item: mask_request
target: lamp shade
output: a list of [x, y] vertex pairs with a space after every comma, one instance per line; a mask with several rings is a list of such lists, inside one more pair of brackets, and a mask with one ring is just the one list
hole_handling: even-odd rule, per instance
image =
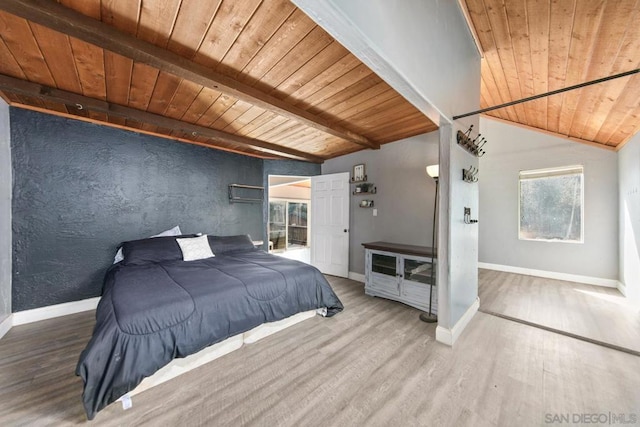
[[430, 177], [434, 178], [438, 178], [439, 174], [439, 164], [434, 164], [436, 165], [430, 165], [426, 167], [426, 172]]

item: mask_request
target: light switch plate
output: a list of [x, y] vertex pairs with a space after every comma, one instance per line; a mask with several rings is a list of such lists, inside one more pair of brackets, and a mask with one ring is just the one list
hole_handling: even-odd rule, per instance
[[375, 208], [372, 210], [373, 216], [377, 216], [378, 212], [376, 208]]

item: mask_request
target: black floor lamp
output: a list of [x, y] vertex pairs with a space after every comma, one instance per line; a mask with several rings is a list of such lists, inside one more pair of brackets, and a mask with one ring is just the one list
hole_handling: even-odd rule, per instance
[[432, 231], [432, 254], [431, 261], [430, 284], [429, 313], [421, 313], [419, 317], [422, 321], [429, 323], [437, 323], [437, 315], [432, 313], [432, 308], [433, 290], [435, 281], [434, 260], [436, 256], [436, 228], [437, 208], [438, 188], [439, 166], [438, 164], [434, 165], [426, 166], [426, 171], [429, 176], [434, 179], [436, 186], [434, 205]]

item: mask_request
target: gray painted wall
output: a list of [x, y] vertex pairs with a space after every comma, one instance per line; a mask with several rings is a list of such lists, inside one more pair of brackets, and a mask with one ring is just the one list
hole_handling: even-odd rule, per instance
[[[317, 164], [290, 160], [263, 160], [263, 173], [262, 180], [265, 191], [264, 201], [262, 211], [262, 219], [264, 224], [268, 224], [268, 216], [269, 210], [268, 199], [269, 195], [268, 191], [269, 183], [268, 179], [269, 175], [294, 176], [315, 176], [321, 174], [321, 165]], [[262, 239], [264, 242], [263, 249], [268, 250], [268, 245], [267, 226], [263, 227]]]
[[627, 297], [640, 303], [640, 171], [640, 133], [638, 133], [618, 152], [619, 178], [619, 279], [625, 286]]
[[[222, 234], [248, 233], [255, 237], [265, 234], [260, 204], [229, 204], [227, 185], [233, 183], [262, 185], [264, 181], [262, 160], [121, 130], [24, 110], [11, 108], [11, 126], [14, 179], [13, 206], [13, 312], [17, 311], [100, 296], [103, 273], [111, 264], [118, 242], [146, 237], [177, 225], [186, 233], [195, 232]], [[269, 169], [278, 169], [277, 161]]]
[[[480, 160], [480, 249], [479, 258], [481, 262], [609, 279], [618, 279], [618, 162], [616, 153], [593, 147], [486, 118], [481, 118], [481, 132], [489, 141], [486, 146], [488, 154]], [[584, 165], [585, 184], [584, 229], [584, 244], [554, 242], [522, 241], [518, 239], [518, 172], [524, 170], [557, 167], [578, 164]], [[637, 171], [637, 158], [634, 166]]]
[[[387, 241], [399, 243], [431, 246], [434, 196], [435, 196], [435, 182], [426, 175], [425, 166], [438, 163], [438, 131], [430, 133], [383, 145], [380, 150], [365, 150], [326, 161], [322, 166], [322, 173], [327, 174], [343, 172], [353, 173], [353, 165], [365, 163], [368, 182], [375, 184], [377, 188], [377, 194], [370, 196], [351, 196], [349, 270], [353, 272], [364, 274], [364, 250], [362, 243], [374, 241]], [[379, 216], [374, 217], [372, 208], [359, 208], [358, 203], [363, 199], [373, 199]]]
[[11, 198], [12, 174], [10, 140], [10, 119], [9, 106], [0, 98], [0, 323], [11, 313], [12, 251], [11, 220]]

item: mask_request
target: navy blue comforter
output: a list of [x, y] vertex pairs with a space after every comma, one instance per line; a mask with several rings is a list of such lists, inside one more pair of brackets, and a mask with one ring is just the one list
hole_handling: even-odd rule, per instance
[[175, 358], [188, 356], [208, 346], [249, 330], [263, 323], [280, 320], [304, 311], [326, 307], [329, 317], [341, 311], [344, 307], [322, 274], [315, 267], [255, 250], [249, 250], [197, 261], [171, 261], [138, 265], [115, 265], [106, 274], [103, 293], [96, 314], [97, 321], [92, 338], [81, 355], [76, 372], [84, 381], [83, 402], [88, 418], [93, 419], [98, 411], [133, 389], [146, 377], [150, 376]]

